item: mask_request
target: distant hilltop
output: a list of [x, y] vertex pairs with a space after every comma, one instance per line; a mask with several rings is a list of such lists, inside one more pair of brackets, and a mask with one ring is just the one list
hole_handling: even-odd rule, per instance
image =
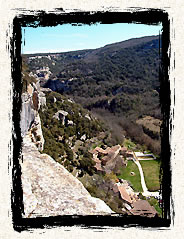
[[75, 54], [76, 53], [82, 53], [87, 51], [91, 52], [96, 50], [100, 51], [104, 49], [110, 49], [110, 48], [114, 50], [120, 48], [124, 48], [131, 47], [135, 46], [139, 44], [146, 43], [146, 42], [154, 40], [159, 39], [159, 36], [157, 35], [153, 36], [146, 36], [137, 38], [133, 38], [119, 42], [108, 44], [102, 47], [94, 49], [88, 49], [78, 50], [63, 52], [58, 52], [38, 53], [29, 53], [21, 54], [28, 57], [35, 56], [40, 56], [63, 54], [71, 53], [71, 52]]

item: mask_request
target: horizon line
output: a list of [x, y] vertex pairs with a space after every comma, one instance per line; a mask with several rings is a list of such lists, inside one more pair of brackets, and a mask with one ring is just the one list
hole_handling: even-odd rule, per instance
[[39, 52], [23, 53], [20, 54], [22, 55], [26, 55], [41, 54], [55, 54], [66, 53], [78, 51], [93, 50], [105, 47], [105, 46], [109, 46], [109, 45], [123, 42], [128, 41], [134, 39], [138, 39], [148, 37], [159, 37], [161, 34], [157, 35], [152, 35], [137, 37], [130, 38], [125, 40], [111, 43], [109, 43], [100, 47], [95, 48], [91, 48], [77, 49], [71, 50], [73, 49], [69, 50], [70, 49], [64, 50], [58, 50], [60, 49], [56, 50], [52, 49], [47, 51]]

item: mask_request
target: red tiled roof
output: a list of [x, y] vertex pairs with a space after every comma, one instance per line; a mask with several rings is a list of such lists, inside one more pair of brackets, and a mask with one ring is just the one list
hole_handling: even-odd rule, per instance
[[129, 196], [126, 190], [123, 186], [118, 186], [119, 191], [122, 199], [126, 201], [131, 204], [132, 202], [131, 198]]
[[117, 145], [110, 148], [112, 149], [109, 151], [114, 153], [118, 150], [120, 150], [121, 146], [119, 145]]
[[102, 159], [103, 162], [105, 163], [111, 159], [111, 157], [109, 156], [104, 156]]
[[135, 202], [133, 202], [133, 209], [130, 210], [130, 212], [134, 215], [139, 215], [153, 217], [157, 214], [156, 210], [145, 200], [139, 200]]
[[121, 149], [119, 150], [123, 151], [127, 151], [127, 147], [121, 147]]
[[97, 163], [101, 164], [101, 161], [96, 157], [95, 159], [93, 156], [93, 161]]
[[89, 150], [89, 152], [93, 154], [97, 153], [94, 148], [93, 150]]
[[97, 148], [93, 149], [97, 152], [104, 154], [105, 154], [109, 153], [107, 152], [108, 150], [108, 148], [106, 149], [105, 150], [99, 147], [95, 147]]
[[103, 171], [102, 166], [101, 168], [101, 163], [96, 163], [95, 168], [99, 171]]

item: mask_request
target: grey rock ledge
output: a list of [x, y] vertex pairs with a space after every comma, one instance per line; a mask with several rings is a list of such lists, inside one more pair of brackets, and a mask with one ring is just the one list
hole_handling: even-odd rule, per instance
[[105, 202], [97, 198], [92, 197], [79, 180], [69, 173], [66, 169], [47, 154], [41, 154], [38, 150], [35, 144], [31, 140], [31, 136], [29, 131], [25, 136], [23, 140], [23, 147], [22, 151], [23, 159], [20, 163], [22, 172], [22, 185], [23, 191], [24, 213], [23, 217], [27, 218], [30, 217], [32, 218], [40, 216], [43, 217], [47, 216], [68, 215], [105, 215], [109, 214], [114, 213], [105, 203]]

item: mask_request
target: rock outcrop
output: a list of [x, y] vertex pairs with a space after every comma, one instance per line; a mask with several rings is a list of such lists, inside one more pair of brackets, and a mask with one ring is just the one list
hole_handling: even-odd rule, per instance
[[22, 94], [22, 104], [21, 119], [20, 123], [21, 131], [22, 135], [24, 136], [28, 130], [29, 130], [32, 124], [33, 123], [37, 112], [36, 111], [33, 107], [32, 96], [32, 94], [30, 94], [27, 92]]
[[[20, 162], [21, 166], [22, 174], [21, 178], [22, 182], [23, 193], [24, 213], [23, 217], [35, 217], [39, 216], [44, 217], [60, 215], [84, 215], [107, 214], [113, 213], [113, 211], [100, 199], [92, 197], [84, 187], [81, 182], [66, 170], [66, 169], [47, 154], [42, 154], [38, 151], [43, 151], [44, 144], [44, 140], [41, 127], [40, 117], [38, 111], [40, 107], [46, 105], [46, 99], [44, 94], [40, 87], [39, 82], [28, 84], [26, 92], [22, 94], [22, 101], [21, 122], [20, 122], [22, 137], [23, 135], [22, 161]], [[64, 126], [66, 116], [68, 113], [64, 111], [59, 111], [57, 116], [58, 120], [62, 120]]]
[[39, 114], [37, 112], [37, 114], [34, 119], [34, 121], [31, 128], [31, 138], [32, 140], [36, 145], [39, 151], [43, 151], [44, 147], [45, 140], [44, 139], [41, 126], [41, 122]]
[[54, 114], [53, 118], [58, 119], [56, 120], [61, 120], [62, 121], [62, 125], [65, 125], [65, 119], [68, 114], [68, 112], [61, 110], [58, 111], [58, 112]]
[[94, 215], [101, 214], [101, 215], [113, 213], [113, 211], [101, 200], [97, 198], [92, 197], [84, 187], [81, 182], [72, 175], [66, 169], [47, 154], [41, 154], [35, 144], [31, 139], [31, 133], [29, 132], [25, 136], [23, 140], [23, 158], [22, 162], [20, 162], [22, 170], [22, 183], [23, 191], [24, 213], [23, 217], [28, 217], [66, 215]]
[[27, 90], [26, 92], [22, 94], [22, 102], [21, 119], [20, 124], [22, 136], [24, 136], [30, 128], [33, 123], [38, 115], [38, 110], [39, 110], [41, 106], [45, 106], [46, 104], [46, 99], [45, 95], [40, 89], [39, 82], [31, 84], [28, 85]]

